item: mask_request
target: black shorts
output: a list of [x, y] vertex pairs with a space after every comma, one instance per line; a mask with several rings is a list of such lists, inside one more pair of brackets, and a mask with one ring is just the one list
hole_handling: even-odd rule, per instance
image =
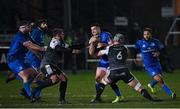
[[111, 82], [115, 83], [119, 81], [120, 80], [122, 80], [126, 83], [128, 83], [132, 81], [133, 79], [134, 81], [134, 77], [131, 73], [128, 68], [122, 68], [120, 69], [110, 70], [109, 76], [107, 77], [110, 81]]
[[45, 65], [41, 67], [41, 72], [45, 74], [46, 76], [50, 76], [54, 74], [57, 74], [59, 75], [64, 72], [59, 68], [57, 66], [53, 65], [49, 64], [51, 65]]

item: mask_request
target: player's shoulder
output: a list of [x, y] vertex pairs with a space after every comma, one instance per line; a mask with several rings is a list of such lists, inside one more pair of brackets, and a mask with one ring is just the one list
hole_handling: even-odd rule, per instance
[[160, 42], [160, 40], [156, 38], [152, 38], [152, 41], [156, 42]]
[[30, 38], [29, 37], [24, 35], [24, 34], [19, 31], [19, 33], [18, 31], [14, 37], [16, 40], [21, 40]]
[[103, 37], [111, 37], [111, 33], [106, 31], [102, 31], [104, 32], [101, 32], [100, 36]]
[[144, 42], [144, 39], [138, 39], [136, 42], [136, 44], [140, 44]]
[[52, 38], [50, 42], [50, 45], [49, 46], [54, 49], [57, 45], [60, 45], [60, 41], [58, 39], [54, 38]]
[[41, 31], [38, 27], [34, 29], [33, 29], [31, 33], [31, 35], [33, 35], [41, 33]]

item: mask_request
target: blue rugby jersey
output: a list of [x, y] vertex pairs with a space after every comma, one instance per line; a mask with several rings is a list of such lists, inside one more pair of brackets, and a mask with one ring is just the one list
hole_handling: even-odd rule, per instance
[[[42, 47], [44, 46], [44, 37], [45, 33], [41, 30], [40, 29], [39, 27], [38, 27], [34, 29], [31, 34], [31, 38], [32, 42]], [[40, 61], [37, 56], [36, 57], [36, 53], [35, 55], [32, 51], [29, 50], [27, 54], [27, 57], [26, 57], [29, 62], [36, 68], [39, 68], [40, 66], [41, 59]]]
[[148, 40], [145, 40], [144, 38], [140, 40], [139, 40], [135, 43], [135, 47], [140, 50], [141, 53], [143, 58], [144, 63], [146, 68], [152, 65], [160, 64], [159, 63], [159, 58], [155, 57], [153, 57], [153, 53], [157, 51], [160, 51], [163, 47], [164, 49], [164, 45], [158, 40], [153, 38]]
[[9, 62], [19, 59], [17, 60], [24, 60], [25, 57], [27, 52], [28, 52], [28, 49], [24, 46], [23, 45], [24, 42], [30, 40], [29, 36], [28, 35], [24, 35], [23, 33], [19, 31], [20, 32], [17, 32], [14, 38], [11, 43], [9, 53], [8, 51], [7, 58]]
[[[111, 34], [108, 32], [101, 32], [100, 37], [99, 35], [100, 39], [100, 43], [103, 43], [108, 44], [110, 41]], [[104, 56], [101, 56], [99, 63], [99, 65], [97, 66], [101, 67], [105, 67], [105, 68], [109, 67], [109, 65], [108, 56], [106, 55], [102, 55]]]

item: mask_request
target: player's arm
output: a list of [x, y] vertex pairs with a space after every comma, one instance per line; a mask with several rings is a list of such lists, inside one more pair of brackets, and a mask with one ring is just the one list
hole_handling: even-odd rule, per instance
[[90, 55], [94, 55], [95, 51], [95, 47], [92, 42], [89, 46], [89, 53]]
[[59, 45], [56, 45], [55, 48], [56, 51], [63, 51], [61, 52], [69, 51], [72, 49], [64, 47], [63, 47]]
[[155, 52], [153, 52], [153, 57], [159, 57], [160, 55], [161, 52], [162, 54], [164, 47], [164, 45], [158, 40], [156, 40], [157, 46], [157, 51]]
[[46, 48], [42, 47], [39, 46], [35, 44], [30, 41], [25, 41], [24, 43], [23, 41], [23, 46], [24, 46], [31, 50], [38, 51], [46, 51]]
[[107, 55], [109, 51], [109, 47], [109, 46], [105, 48], [107, 49], [100, 50], [97, 54], [98, 58], [99, 57], [106, 54]]
[[89, 53], [90, 55], [94, 55], [95, 53], [95, 51], [97, 44], [99, 41], [98, 37], [92, 36], [90, 40], [89, 41]]

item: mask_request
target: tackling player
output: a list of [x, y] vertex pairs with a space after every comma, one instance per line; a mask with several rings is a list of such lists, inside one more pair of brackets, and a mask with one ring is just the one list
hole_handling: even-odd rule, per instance
[[[110, 44], [111, 44], [111, 38], [110, 40], [111, 34], [108, 32], [101, 32], [101, 30], [99, 24], [95, 24], [91, 25], [91, 31], [92, 35], [93, 35], [89, 41], [90, 46], [89, 47], [89, 53], [90, 55], [94, 55], [98, 50], [103, 49]], [[105, 84], [101, 81], [104, 76], [105, 76], [107, 72], [106, 73], [108, 66], [109, 68], [109, 62], [107, 56], [108, 55], [102, 55], [97, 67], [96, 72], [95, 81], [96, 79], [96, 86], [95, 84], [96, 90], [96, 95], [95, 99], [94, 99], [91, 101], [92, 103], [101, 102], [101, 95], [105, 87]], [[110, 85], [113, 90], [116, 94], [116, 99], [111, 102], [114, 103], [115, 103], [123, 100], [123, 96], [122, 96], [120, 91], [117, 85], [113, 83], [110, 84]]]
[[108, 57], [109, 61], [109, 69], [108, 67], [109, 72], [108, 76], [102, 79], [107, 83], [116, 83], [120, 80], [122, 80], [126, 83], [131, 87], [135, 89], [137, 92], [141, 93], [142, 96], [151, 101], [155, 101], [147, 91], [147, 90], [143, 88], [141, 84], [131, 73], [128, 68], [126, 63], [128, 54], [127, 52], [127, 48], [123, 45], [124, 40], [124, 36], [121, 34], [116, 34], [113, 40], [113, 45], [109, 46], [107, 46], [105, 50], [100, 50], [97, 55], [100, 56], [105, 55], [105, 53]]
[[152, 37], [152, 30], [149, 28], [145, 28], [144, 31], [143, 35], [143, 39], [137, 41], [135, 45], [136, 48], [141, 52], [143, 59], [145, 67], [148, 73], [151, 77], [153, 79], [149, 85], [148, 83], [148, 86], [151, 90], [152, 93], [155, 93], [154, 89], [153, 89], [156, 84], [158, 83], [163, 90], [170, 96], [174, 99], [175, 97], [176, 99], [176, 94], [172, 92], [170, 88], [166, 85], [163, 79], [161, 65], [159, 59], [160, 52], [164, 47], [162, 43], [158, 40]]

